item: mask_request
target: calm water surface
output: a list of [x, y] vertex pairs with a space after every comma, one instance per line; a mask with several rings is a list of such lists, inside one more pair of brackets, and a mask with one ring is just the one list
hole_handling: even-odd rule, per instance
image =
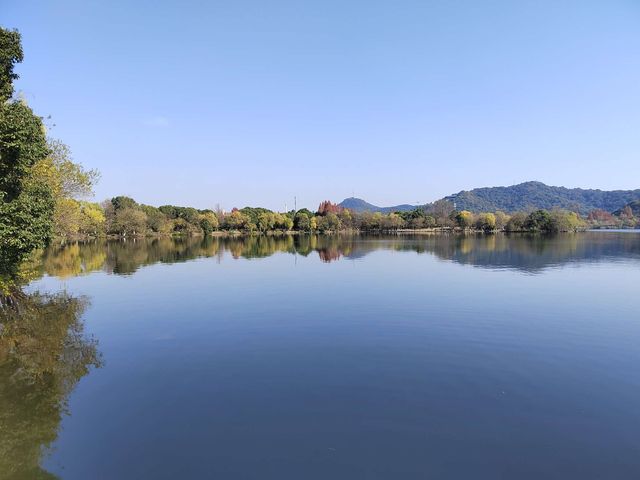
[[548, 238], [515, 236], [327, 237], [157, 240], [82, 244], [52, 249], [30, 268], [34, 280], [24, 291], [21, 309], [4, 315], [0, 340], [0, 478], [125, 479], [223, 478], [237, 479], [639, 479], [640, 470], [640, 233], [589, 232]]

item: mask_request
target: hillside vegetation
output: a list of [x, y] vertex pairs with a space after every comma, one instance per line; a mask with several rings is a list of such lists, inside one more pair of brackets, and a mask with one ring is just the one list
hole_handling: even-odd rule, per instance
[[467, 210], [472, 212], [497, 211], [513, 212], [518, 211], [528, 211], [536, 209], [566, 209], [585, 215], [594, 210], [601, 210], [612, 212], [619, 210], [629, 203], [640, 199], [640, 190], [628, 190], [604, 191], [600, 190], [549, 186], [539, 182], [526, 182], [521, 184], [505, 187], [496, 187], [478, 188], [468, 191], [462, 191], [444, 198], [449, 201], [455, 202], [457, 210]]
[[344, 200], [338, 204], [340, 207], [351, 210], [351, 211], [360, 213], [365, 212], [375, 212], [386, 213], [410, 211], [416, 208], [414, 205], [405, 204], [388, 207], [380, 207], [367, 202], [361, 198], [351, 197]]

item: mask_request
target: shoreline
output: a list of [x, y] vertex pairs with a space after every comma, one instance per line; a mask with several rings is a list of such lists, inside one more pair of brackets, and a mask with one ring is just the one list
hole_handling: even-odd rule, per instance
[[550, 235], [562, 233], [603, 232], [609, 231], [616, 232], [627, 232], [640, 231], [640, 228], [589, 228], [554, 232], [521, 230], [515, 231], [498, 230], [464, 229], [448, 227], [438, 227], [434, 228], [379, 230], [361, 230], [353, 229], [334, 231], [315, 232], [294, 230], [276, 230], [264, 232], [227, 231], [218, 230], [207, 234], [200, 233], [182, 234], [159, 234], [155, 233], [140, 235], [119, 235], [113, 234], [98, 236], [77, 236], [51, 239], [51, 246], [56, 244], [63, 245], [71, 242], [82, 242], [96, 240], [133, 240], [167, 238], [187, 238], [202, 237], [223, 238], [268, 237], [311, 235], [324, 235], [328, 236], [337, 235], [436, 235], [450, 234], [459, 235], [480, 235], [515, 234]]

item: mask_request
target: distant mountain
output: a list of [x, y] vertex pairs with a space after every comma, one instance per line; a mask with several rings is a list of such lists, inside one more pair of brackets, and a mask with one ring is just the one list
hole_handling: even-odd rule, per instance
[[337, 204], [341, 207], [357, 212], [374, 212], [389, 213], [397, 211], [407, 211], [414, 210], [415, 206], [406, 204], [388, 207], [381, 207], [371, 204], [360, 198], [350, 197]]
[[619, 209], [614, 212], [613, 211], [614, 215], [619, 215], [626, 206], [630, 207], [632, 211], [634, 216], [639, 217], [640, 217], [640, 197], [639, 199], [631, 202]]
[[539, 182], [532, 181], [506, 187], [496, 187], [478, 188], [468, 191], [462, 191], [444, 198], [455, 203], [458, 210], [468, 210], [474, 212], [501, 210], [507, 212], [534, 209], [548, 209], [559, 208], [572, 210], [585, 214], [595, 209], [602, 209], [608, 212], [613, 212], [636, 200], [640, 199], [640, 190], [625, 191], [621, 190], [609, 191], [549, 186]]

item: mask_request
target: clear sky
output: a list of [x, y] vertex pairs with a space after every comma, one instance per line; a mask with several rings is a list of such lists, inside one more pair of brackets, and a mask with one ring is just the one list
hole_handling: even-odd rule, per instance
[[431, 201], [459, 190], [537, 180], [553, 185], [610, 189], [640, 188], [640, 8], [639, 0], [503, 0], [382, 1], [370, 0], [274, 1], [254, 0], [196, 1], [0, 0], [0, 25], [21, 30], [25, 53], [18, 86], [37, 113], [52, 116], [52, 135], [70, 145], [76, 160], [103, 173], [95, 195], [98, 200], [124, 193], [152, 206], [168, 203], [200, 207], [260, 205], [281, 210], [297, 196], [299, 206], [315, 207], [323, 198], [338, 201], [353, 194], [380, 205]]

